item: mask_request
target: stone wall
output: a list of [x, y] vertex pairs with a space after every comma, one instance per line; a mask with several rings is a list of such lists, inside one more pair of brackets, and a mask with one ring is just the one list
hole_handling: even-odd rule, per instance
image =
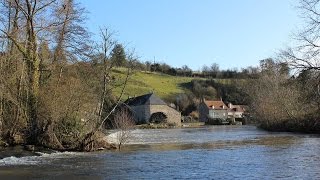
[[147, 123], [153, 113], [160, 112], [164, 113], [168, 118], [167, 122], [170, 123], [174, 123], [178, 126], [181, 126], [181, 113], [170, 107], [166, 105], [150, 105], [152, 106], [147, 105], [144, 105], [140, 106], [131, 106], [131, 110], [133, 111], [135, 117], [136, 123]]
[[152, 114], [157, 112], [161, 112], [168, 116], [167, 117], [167, 122], [169, 123], [173, 123], [177, 125], [177, 126], [181, 126], [181, 113], [170, 107], [166, 105], [151, 105], [150, 108], [150, 115], [148, 119], [149, 119]]
[[150, 117], [149, 113], [150, 115], [150, 111], [148, 107], [148, 106], [143, 105], [141, 106], [131, 106], [131, 110], [133, 111], [134, 115], [134, 116], [136, 123], [146, 123], [149, 117]]

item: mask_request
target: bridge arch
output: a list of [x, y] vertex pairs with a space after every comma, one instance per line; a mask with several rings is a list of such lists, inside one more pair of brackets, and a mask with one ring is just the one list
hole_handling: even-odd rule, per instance
[[160, 112], [156, 112], [152, 113], [149, 119], [149, 122], [152, 123], [166, 123], [168, 118], [168, 115], [164, 112], [158, 111]]

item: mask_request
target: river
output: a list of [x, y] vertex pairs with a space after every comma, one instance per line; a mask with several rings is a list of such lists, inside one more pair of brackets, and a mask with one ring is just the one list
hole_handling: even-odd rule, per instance
[[[71, 152], [57, 153], [50, 153], [38, 152], [26, 155], [20, 150], [1, 150], [0, 155], [0, 179], [50, 179], [54, 180], [61, 179], [67, 180], [90, 179], [180, 179], [295, 179], [320, 179], [320, 135], [314, 135], [266, 132], [253, 126], [213, 126], [202, 128], [168, 129], [141, 129], [132, 131], [133, 138], [121, 152], [115, 151], [87, 153], [75, 153]], [[114, 141], [114, 133], [107, 138]]]

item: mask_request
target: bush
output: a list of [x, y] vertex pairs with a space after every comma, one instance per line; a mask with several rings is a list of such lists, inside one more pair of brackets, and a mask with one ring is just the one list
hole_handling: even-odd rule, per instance
[[83, 123], [82, 123], [80, 118], [79, 118], [74, 115], [70, 115], [63, 118], [59, 121], [57, 126], [56, 129], [56, 134], [61, 143], [67, 147], [69, 147], [73, 145], [79, 138], [80, 137], [84, 135], [84, 131], [85, 131]]
[[199, 120], [199, 113], [196, 111], [192, 111], [190, 114], [191, 117], [196, 120]]

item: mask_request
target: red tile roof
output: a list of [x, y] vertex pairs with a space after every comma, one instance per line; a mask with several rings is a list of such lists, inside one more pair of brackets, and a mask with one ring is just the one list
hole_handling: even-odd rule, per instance
[[231, 106], [229, 103], [229, 107], [228, 111], [231, 112], [245, 112], [247, 110], [247, 106], [243, 105], [235, 105], [231, 104]]
[[207, 106], [208, 108], [213, 109], [220, 109], [220, 110], [224, 109], [228, 109], [228, 108], [224, 103], [223, 101], [204, 101], [204, 102]]

